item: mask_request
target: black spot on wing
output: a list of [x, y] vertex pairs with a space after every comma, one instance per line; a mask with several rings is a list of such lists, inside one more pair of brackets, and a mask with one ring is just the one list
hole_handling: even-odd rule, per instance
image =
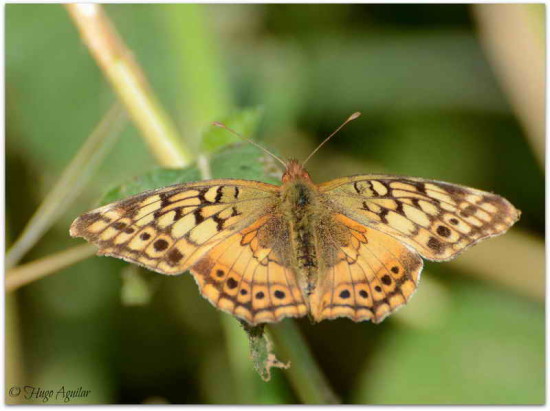
[[174, 248], [168, 252], [167, 256], [169, 263], [174, 264], [178, 263], [184, 256], [177, 248]]
[[416, 188], [418, 192], [424, 195], [427, 195], [425, 184], [423, 182], [409, 181], [402, 181], [405, 183], [411, 184]]
[[122, 222], [117, 222], [112, 225], [116, 230], [123, 230], [127, 225], [126, 223]]
[[166, 240], [162, 239], [159, 239], [153, 243], [153, 245], [156, 251], [162, 251], [168, 248], [169, 244]]
[[448, 227], [441, 225], [439, 226], [438, 226], [436, 230], [438, 235], [442, 236], [443, 237], [448, 237], [451, 235], [451, 231]]
[[431, 236], [427, 243], [427, 246], [431, 249], [437, 253], [441, 253], [443, 250], [443, 246], [441, 242], [435, 238]]
[[218, 215], [214, 215], [212, 218], [213, 220], [216, 224], [216, 228], [218, 232], [223, 230], [223, 227], [226, 220], [222, 218], [221, 219]]
[[227, 285], [229, 289], [233, 289], [237, 287], [238, 286], [238, 282], [233, 278], [229, 278], [227, 281]]
[[219, 186], [216, 191], [216, 196], [214, 201], [215, 203], [219, 203], [222, 198], [223, 194], [223, 186]]
[[277, 290], [274, 292], [274, 296], [279, 299], [281, 299], [285, 298], [286, 294], [283, 291]]
[[340, 292], [340, 298], [345, 299], [349, 298], [351, 295], [349, 291], [350, 290], [344, 290]]
[[205, 219], [202, 215], [201, 210], [203, 209], [199, 208], [196, 208], [193, 212], [195, 219], [195, 224], [197, 225], [203, 222]]

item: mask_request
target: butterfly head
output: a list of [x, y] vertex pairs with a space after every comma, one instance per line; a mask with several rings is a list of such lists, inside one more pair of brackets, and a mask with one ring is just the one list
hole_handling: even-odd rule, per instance
[[290, 159], [286, 164], [286, 169], [282, 177], [282, 182], [284, 183], [292, 181], [300, 180], [304, 180], [310, 182], [312, 181], [310, 175], [299, 161], [294, 159]]

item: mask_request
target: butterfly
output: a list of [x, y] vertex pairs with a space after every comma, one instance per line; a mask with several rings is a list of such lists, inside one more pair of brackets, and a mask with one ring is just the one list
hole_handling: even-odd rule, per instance
[[[302, 164], [295, 160], [284, 161], [274, 156], [285, 165], [281, 186], [255, 181], [232, 179], [209, 180], [170, 186], [138, 194], [85, 213], [72, 222], [70, 233], [72, 237], [82, 237], [98, 246], [98, 254], [117, 257], [163, 274], [176, 275], [190, 270], [202, 295], [216, 307], [252, 325], [279, 321], [286, 317], [309, 316], [314, 322], [346, 316], [356, 322], [368, 320], [378, 323], [409, 301], [418, 286], [424, 258], [433, 261], [449, 260], [483, 239], [503, 234], [519, 219], [520, 213], [503, 197], [464, 186], [426, 179], [388, 175], [360, 175], [340, 178], [316, 185]], [[343, 126], [360, 114], [355, 113], [321, 144], [306, 160]]]

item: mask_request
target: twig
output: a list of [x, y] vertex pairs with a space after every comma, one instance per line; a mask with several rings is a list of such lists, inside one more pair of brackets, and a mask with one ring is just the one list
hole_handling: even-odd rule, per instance
[[125, 106], [159, 163], [165, 167], [180, 168], [190, 164], [193, 159], [193, 155], [180, 138], [174, 124], [159, 102], [149, 85], [143, 72], [133, 58], [132, 54], [118, 34], [100, 4], [68, 4], [66, 7], [91, 53]]
[[119, 104], [115, 104], [107, 113], [66, 168], [57, 182], [28, 222], [20, 235], [6, 254], [5, 263], [7, 269], [13, 267], [34, 245], [38, 240], [53, 224], [84, 188], [86, 183], [109, 150], [113, 145], [127, 119], [123, 109]]
[[95, 254], [97, 250], [95, 246], [88, 244], [84, 244], [53, 254], [49, 256], [17, 267], [7, 271], [5, 281], [5, 288], [6, 292], [11, 292], [21, 287], [78, 262]]

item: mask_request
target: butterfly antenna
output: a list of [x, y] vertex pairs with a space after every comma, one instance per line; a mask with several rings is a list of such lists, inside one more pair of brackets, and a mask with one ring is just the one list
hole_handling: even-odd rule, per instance
[[278, 161], [286, 168], [287, 164], [287, 163], [264, 147], [252, 140], [248, 138], [243, 136], [239, 133], [225, 125], [225, 124], [218, 122], [213, 122], [212, 125], [218, 127], [226, 129], [226, 130], [240, 138], [248, 142], [257, 147]]
[[316, 152], [327, 142], [336, 134], [347, 124], [351, 121], [356, 119], [362, 114], [359, 112], [355, 112], [345, 121], [331, 134], [321, 143], [317, 146], [317, 147], [306, 159], [303, 163], [302, 165], [305, 166], [305, 165]]

